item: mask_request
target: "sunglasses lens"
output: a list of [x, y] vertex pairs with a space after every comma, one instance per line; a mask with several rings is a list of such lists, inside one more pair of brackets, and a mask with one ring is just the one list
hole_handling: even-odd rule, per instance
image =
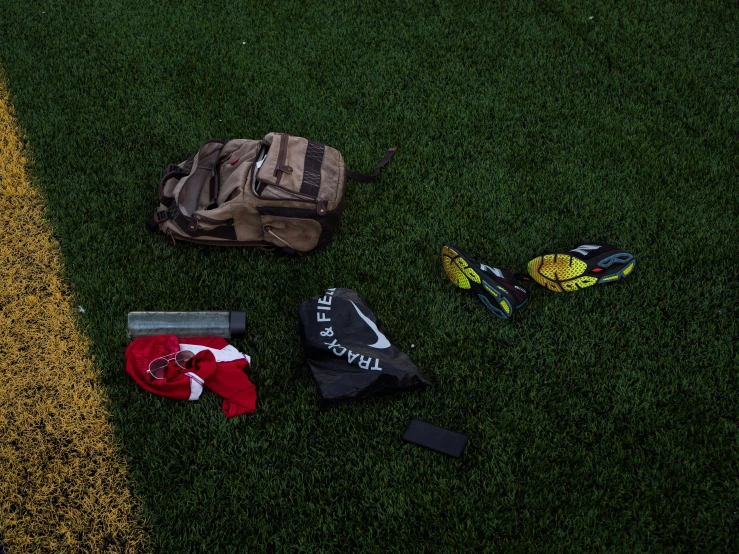
[[189, 351], [181, 351], [176, 354], [175, 359], [177, 364], [184, 369], [194, 356], [193, 352]]
[[168, 360], [161, 358], [157, 358], [151, 362], [149, 366], [149, 370], [152, 376], [157, 379], [163, 379], [164, 377], [165, 371], [168, 365]]

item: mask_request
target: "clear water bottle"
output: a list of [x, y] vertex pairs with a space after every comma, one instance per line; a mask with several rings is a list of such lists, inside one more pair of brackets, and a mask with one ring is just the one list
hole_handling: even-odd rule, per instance
[[246, 313], [237, 311], [202, 311], [200, 312], [129, 312], [128, 317], [128, 334], [130, 338], [168, 334], [180, 337], [212, 337], [235, 338], [244, 336], [246, 325]]

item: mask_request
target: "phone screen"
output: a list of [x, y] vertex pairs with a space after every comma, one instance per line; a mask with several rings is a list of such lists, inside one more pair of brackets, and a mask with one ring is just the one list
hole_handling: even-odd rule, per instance
[[459, 457], [464, 449], [468, 438], [464, 435], [414, 418], [410, 423], [403, 437], [404, 440], [455, 457]]

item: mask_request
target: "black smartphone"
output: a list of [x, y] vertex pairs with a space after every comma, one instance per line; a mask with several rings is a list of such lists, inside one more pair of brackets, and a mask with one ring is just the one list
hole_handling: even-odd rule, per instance
[[468, 438], [464, 435], [414, 418], [409, 424], [403, 437], [405, 441], [412, 443], [455, 457], [459, 457], [464, 449]]

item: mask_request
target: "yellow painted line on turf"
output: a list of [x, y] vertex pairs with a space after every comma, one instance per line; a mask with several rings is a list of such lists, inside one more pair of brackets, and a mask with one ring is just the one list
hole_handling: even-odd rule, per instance
[[0, 332], [0, 529], [11, 552], [140, 552], [147, 547], [139, 503], [127, 488], [126, 466], [117, 450], [97, 374], [88, 353], [88, 344], [75, 325], [72, 300], [64, 284], [59, 249], [44, 218], [43, 197], [30, 184], [26, 168], [27, 162], [2, 75], [0, 75]]

